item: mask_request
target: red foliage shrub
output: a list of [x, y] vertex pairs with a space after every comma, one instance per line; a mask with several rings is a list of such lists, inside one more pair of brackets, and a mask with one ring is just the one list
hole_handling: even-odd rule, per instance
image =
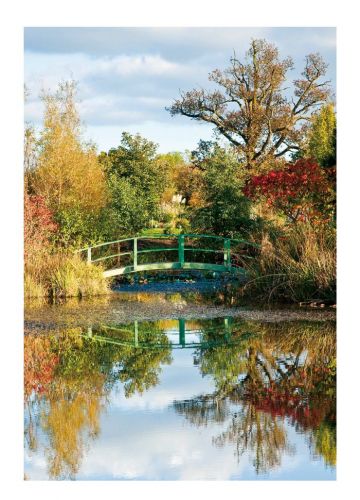
[[24, 202], [24, 240], [25, 260], [32, 252], [36, 252], [43, 249], [49, 245], [49, 237], [57, 231], [58, 227], [53, 218], [53, 213], [46, 205], [43, 197], [29, 194], [25, 191]]
[[287, 164], [286, 167], [280, 170], [275, 169], [265, 174], [252, 177], [247, 183], [244, 189], [244, 195], [251, 199], [256, 199], [265, 198], [267, 205], [279, 210], [292, 220], [312, 220], [318, 217], [329, 217], [327, 203], [331, 186], [327, 177], [317, 162], [311, 159], [299, 159], [293, 164]]

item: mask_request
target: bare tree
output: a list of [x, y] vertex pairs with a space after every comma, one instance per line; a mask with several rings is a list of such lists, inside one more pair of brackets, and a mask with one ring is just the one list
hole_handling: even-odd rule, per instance
[[173, 115], [184, 115], [196, 120], [214, 124], [218, 134], [224, 136], [237, 148], [241, 162], [250, 171], [273, 160], [300, 149], [307, 121], [316, 108], [327, 100], [330, 92], [329, 81], [320, 81], [325, 74], [327, 66], [319, 54], [309, 54], [306, 58], [306, 63], [300, 79], [294, 80], [294, 90], [292, 99], [285, 94], [288, 89], [284, 87], [288, 70], [293, 69], [293, 62], [290, 57], [280, 60], [277, 47], [263, 40], [252, 40], [244, 64], [234, 55], [231, 59], [231, 66], [223, 71], [217, 69], [210, 73], [209, 79], [221, 88], [212, 92], [201, 89], [194, 89], [183, 93], [168, 110]]

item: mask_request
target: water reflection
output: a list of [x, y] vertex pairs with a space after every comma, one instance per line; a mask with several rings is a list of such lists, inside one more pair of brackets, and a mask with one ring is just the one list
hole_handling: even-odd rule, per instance
[[307, 433], [315, 454], [321, 455], [328, 465], [336, 465], [336, 365], [335, 358], [336, 350], [334, 328], [333, 324], [324, 324], [319, 332], [316, 325], [300, 325], [276, 324], [259, 327], [258, 336], [249, 338], [245, 344], [224, 349], [208, 349], [197, 353], [197, 362], [203, 374], [212, 375], [217, 389], [212, 395], [183, 402], [174, 401], [174, 408], [196, 426], [207, 425], [209, 420], [218, 421], [222, 419], [230, 422], [226, 431], [214, 437], [214, 444], [222, 447], [226, 443], [233, 443], [238, 459], [246, 451], [251, 451], [254, 466], [257, 473], [264, 472], [280, 464], [282, 454], [294, 452], [289, 445], [283, 423], [285, 419], [293, 425], [298, 432]]
[[[25, 443], [29, 456], [46, 458], [47, 477], [54, 479], [77, 478], [93, 445], [102, 438], [101, 418], [107, 412], [114, 413], [114, 402], [119, 391], [129, 400], [139, 398], [161, 386], [166, 368], [170, 372], [181, 365], [180, 352], [192, 357], [191, 379], [185, 383], [182, 376], [175, 378], [171, 400], [167, 407], [169, 420], [176, 416], [181, 419], [176, 428], [180, 436], [183, 431], [181, 420], [193, 429], [209, 429], [213, 450], [231, 448], [238, 464], [244, 455], [250, 460], [254, 473], [260, 476], [281, 468], [284, 458], [298, 453], [291, 437], [292, 429], [305, 440], [313, 459], [322, 460], [326, 467], [334, 467], [336, 460], [336, 395], [335, 388], [336, 366], [335, 326], [333, 322], [264, 324], [225, 318], [209, 320], [180, 320], [147, 321], [97, 327], [63, 329], [62, 333], [30, 334], [25, 337]], [[141, 414], [135, 409], [132, 415], [146, 430], [148, 414]], [[196, 381], [206, 379], [208, 389], [197, 394]], [[129, 439], [136, 440], [136, 428], [129, 428]], [[167, 477], [167, 470], [162, 470], [160, 479]], [[187, 397], [183, 398], [185, 384]]]
[[[136, 320], [132, 323], [121, 325], [103, 325], [100, 327], [88, 327], [86, 334], [82, 334], [83, 337], [120, 346], [129, 346], [134, 348], [157, 349], [196, 348], [207, 349], [212, 347], [227, 346], [236, 344], [253, 334], [249, 332], [243, 332], [240, 337], [238, 329], [238, 323], [231, 317], [225, 317], [211, 320], [198, 322], [181, 318], [177, 320], [160, 320], [156, 322], [140, 322]], [[205, 328], [205, 323], [208, 323]]]

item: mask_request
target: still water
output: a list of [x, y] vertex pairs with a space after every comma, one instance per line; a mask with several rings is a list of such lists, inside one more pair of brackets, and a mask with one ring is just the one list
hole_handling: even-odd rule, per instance
[[314, 313], [285, 310], [252, 310], [248, 308], [230, 308], [225, 304], [216, 304], [204, 294], [183, 292], [174, 294], [118, 294], [110, 299], [52, 306], [32, 304], [25, 311], [25, 475], [26, 479], [130, 480], [335, 480], [336, 448], [336, 347], [334, 314], [330, 312]]

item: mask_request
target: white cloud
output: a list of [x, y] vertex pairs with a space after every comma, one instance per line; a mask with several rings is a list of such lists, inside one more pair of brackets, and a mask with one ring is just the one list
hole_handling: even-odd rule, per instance
[[[129, 126], [151, 122], [170, 124], [172, 119], [165, 109], [178, 94], [179, 87], [185, 88], [190, 81], [200, 81], [205, 84], [207, 77], [207, 68], [190, 64], [174, 63], [156, 55], [149, 55], [106, 57], [95, 58], [85, 54], [55, 55], [32, 53], [26, 55], [25, 74], [25, 81], [31, 93], [30, 98], [25, 104], [25, 119], [36, 124], [42, 123], [43, 105], [38, 96], [43, 89], [54, 92], [60, 81], [70, 79], [78, 81], [79, 110], [83, 121], [89, 126], [107, 126], [116, 125], [124, 130]], [[104, 147], [96, 135], [93, 139]]]
[[[114, 72], [116, 75], [122, 76], [135, 75], [133, 74], [144, 76], [151, 75], [177, 74], [182, 70], [186, 69], [186, 67], [166, 60], [158, 55], [125, 56], [125, 55], [113, 58], [100, 59], [99, 61], [97, 70], [102, 71]], [[92, 66], [88, 74], [94, 73], [94, 69]]]
[[254, 28], [28, 28], [25, 31], [25, 81], [33, 93], [25, 108], [25, 119], [40, 124], [43, 104], [36, 98], [42, 88], [54, 90], [60, 80], [73, 78], [79, 82], [79, 90], [81, 118], [93, 133], [92, 139], [99, 144], [99, 149], [106, 150], [118, 144], [110, 142], [116, 126], [116, 137], [120, 137], [123, 130], [133, 131], [136, 127], [139, 132], [150, 133], [149, 138], [160, 144], [161, 151], [193, 149], [200, 138], [209, 139], [211, 127], [196, 125], [188, 119], [177, 117], [173, 119], [165, 109], [179, 95], [179, 91], [201, 86], [209, 88], [208, 73], [216, 68], [225, 68], [234, 50], [242, 58], [251, 37], [264, 37], [278, 45], [282, 56], [293, 55], [297, 68], [290, 76], [292, 80], [302, 70], [304, 55], [319, 50], [330, 63], [329, 77], [335, 81], [335, 28]]
[[[208, 428], [198, 429], [190, 425], [181, 426], [182, 417], [167, 413], [165, 418], [159, 413], [147, 413], [146, 428], [139, 423], [139, 428], [134, 432], [128, 430], [136, 428], [136, 421], [131, 414], [120, 413], [103, 420], [103, 439], [96, 442], [83, 462], [78, 478], [90, 478], [95, 475], [102, 475], [107, 478], [118, 479], [150, 479], [154, 480], [163, 479], [198, 479], [207, 480], [211, 479], [226, 480], [233, 474], [240, 471], [242, 467], [247, 467], [246, 458], [242, 465], [238, 466], [232, 448], [216, 449], [212, 443], [212, 436], [214, 432], [221, 432], [223, 426], [212, 426]], [[115, 427], [117, 436], [115, 441], [112, 435]]]

